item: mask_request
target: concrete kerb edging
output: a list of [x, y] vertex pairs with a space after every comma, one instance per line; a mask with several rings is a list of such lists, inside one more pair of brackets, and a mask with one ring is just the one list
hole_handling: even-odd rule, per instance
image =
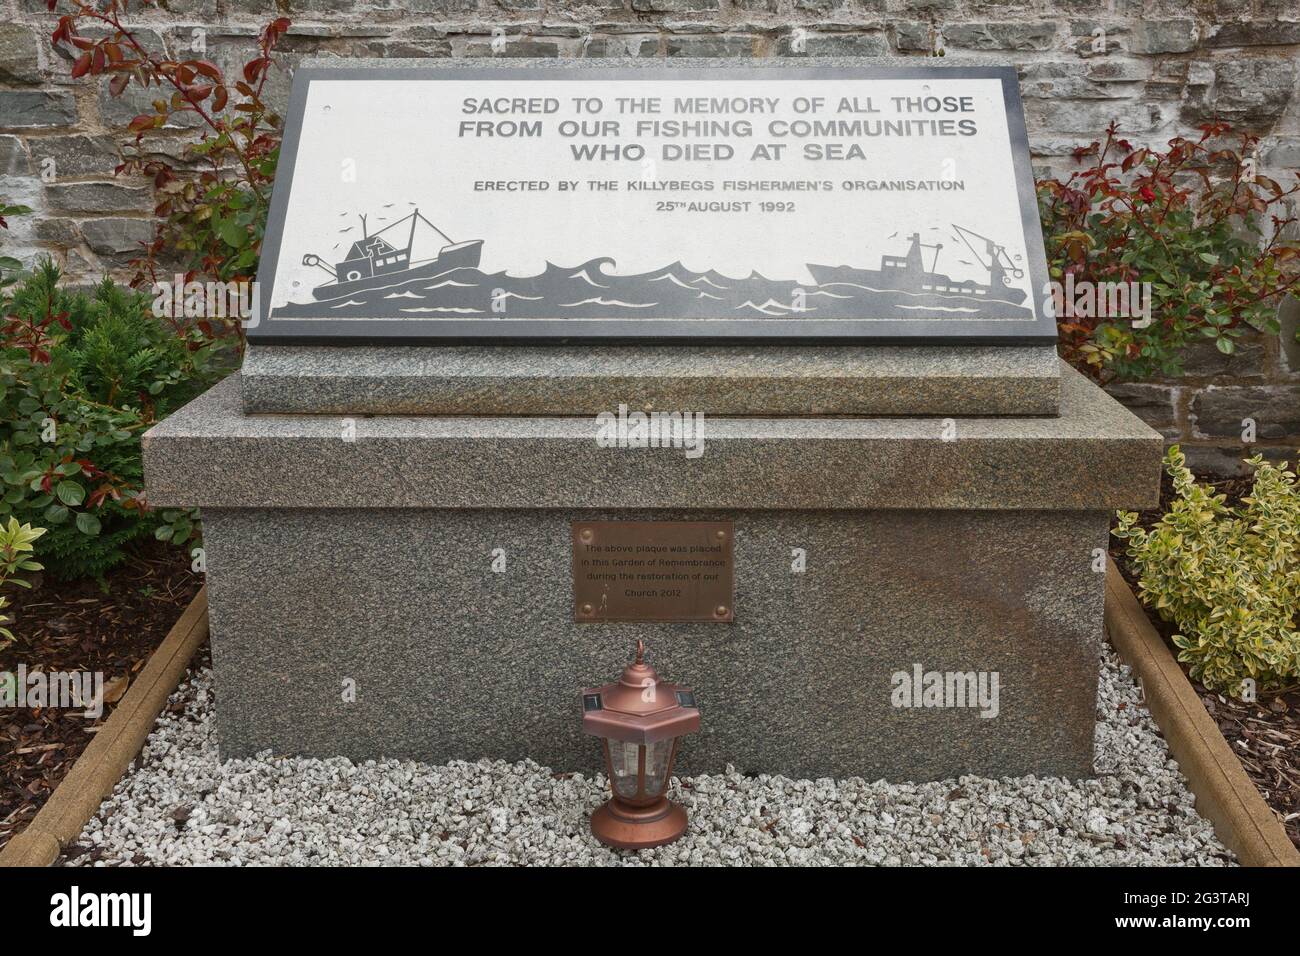
[[165, 703], [180, 682], [193, 655], [208, 635], [207, 590], [202, 588], [152, 655], [132, 686], [30, 824], [0, 851], [0, 867], [48, 866], [55, 863], [63, 847], [76, 838], [139, 753]]
[[1197, 799], [1196, 810], [1214, 825], [1216, 833], [1245, 866], [1300, 866], [1300, 855], [1282, 826], [1240, 764], [1179, 665], [1114, 564], [1108, 559], [1105, 610], [1105, 622], [1113, 645], [1141, 682], [1146, 705], [1164, 734], [1170, 748]]

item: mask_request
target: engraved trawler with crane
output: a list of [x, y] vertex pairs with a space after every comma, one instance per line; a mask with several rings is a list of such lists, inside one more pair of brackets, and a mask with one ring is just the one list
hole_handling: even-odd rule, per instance
[[[455, 242], [417, 210], [371, 235], [367, 230], [367, 216], [360, 215], [363, 238], [353, 243], [346, 257], [331, 268], [318, 255], [308, 254], [303, 257], [302, 265], [319, 268], [330, 275], [333, 280], [311, 290], [316, 301], [334, 300], [412, 280], [436, 276], [460, 268], [476, 269], [480, 262], [483, 240]], [[447, 242], [433, 259], [416, 262], [411, 257], [418, 222], [423, 222]], [[409, 221], [410, 228], [405, 247], [397, 248], [383, 238], [383, 234]]]
[[[916, 296], [918, 305], [949, 306], [953, 297], [1020, 305], [1026, 298], [1025, 290], [1010, 285], [1010, 279], [1023, 277], [1024, 271], [1012, 262], [1005, 247], [988, 238], [954, 223], [951, 228], [989, 275], [988, 283], [954, 279], [945, 274], [935, 271], [943, 244], [922, 243], [919, 232], [910, 236], [910, 248], [905, 256], [882, 255], [879, 271], [846, 266], [828, 266], [808, 263], [807, 269], [819, 286], [852, 285], [876, 291], [893, 291]], [[928, 271], [923, 261], [922, 248], [934, 249], [934, 257]], [[971, 239], [984, 241], [985, 252], [982, 257]]]

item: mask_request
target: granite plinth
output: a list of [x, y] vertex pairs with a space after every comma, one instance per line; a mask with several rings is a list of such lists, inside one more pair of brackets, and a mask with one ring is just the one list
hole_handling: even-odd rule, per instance
[[636, 347], [409, 346], [365, 347], [253, 346], [242, 368], [244, 411], [255, 413], [499, 415], [593, 415], [618, 408], [702, 411], [711, 415], [1056, 415], [1060, 385], [1059, 365], [1054, 348], [993, 346], [841, 347], [780, 346]]
[[[681, 450], [600, 448], [592, 418], [246, 415], [235, 375], [156, 426], [145, 437], [146, 486], [153, 504], [203, 507], [221, 752], [406, 757], [427, 760], [530, 757], [559, 769], [595, 769], [598, 749], [581, 733], [576, 689], [616, 676], [637, 636], [646, 641], [663, 678], [691, 683], [700, 694], [705, 729], [684, 746], [681, 766], [686, 772], [736, 767], [785, 774], [934, 779], [968, 773], [1090, 775], [1097, 655], [1102, 627], [1103, 575], [1094, 570], [1112, 508], [1147, 508], [1157, 501], [1161, 437], [1090, 382], [1062, 367], [1060, 415], [1040, 418], [707, 418], [703, 457], [688, 459]], [[731, 520], [735, 526], [736, 621], [732, 624], [628, 623], [581, 624], [573, 622], [570, 521], [582, 519]], [[895, 707], [893, 675], [921, 670], [999, 675], [998, 715], [982, 718], [975, 707]], [[505, 571], [492, 571], [494, 550], [505, 550]], [[794, 548], [806, 553], [806, 571], [793, 570]]]

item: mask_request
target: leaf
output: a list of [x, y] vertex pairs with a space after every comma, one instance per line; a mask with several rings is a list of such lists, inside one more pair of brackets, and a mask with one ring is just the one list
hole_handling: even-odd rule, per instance
[[75, 523], [78, 530], [89, 536], [96, 536], [100, 533], [102, 525], [99, 519], [94, 515], [88, 512], [81, 512], [77, 514]]
[[113, 704], [117, 703], [125, 694], [130, 684], [130, 678], [126, 675], [121, 675], [104, 684], [102, 699], [104, 703]]
[[70, 507], [75, 507], [80, 505], [85, 501], [86, 491], [79, 483], [72, 481], [62, 481], [55, 487], [55, 492], [59, 500]]
[[234, 220], [223, 220], [218, 223], [216, 230], [221, 239], [230, 247], [238, 249], [243, 247], [248, 239], [247, 230]]

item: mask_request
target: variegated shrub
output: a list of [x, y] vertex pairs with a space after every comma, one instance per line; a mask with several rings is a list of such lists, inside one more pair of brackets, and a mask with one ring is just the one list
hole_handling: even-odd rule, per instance
[[1165, 462], [1178, 496], [1151, 530], [1141, 528], [1136, 514], [1121, 512], [1114, 534], [1129, 541], [1127, 552], [1139, 577], [1139, 593], [1146, 605], [1178, 628], [1173, 640], [1192, 675], [1210, 689], [1239, 696], [1245, 678], [1253, 679], [1259, 689], [1276, 689], [1300, 683], [1300, 491], [1295, 471], [1257, 456], [1248, 461], [1255, 470], [1252, 492], [1236, 507], [1227, 505], [1225, 496], [1197, 483], [1177, 445], [1168, 451]]

